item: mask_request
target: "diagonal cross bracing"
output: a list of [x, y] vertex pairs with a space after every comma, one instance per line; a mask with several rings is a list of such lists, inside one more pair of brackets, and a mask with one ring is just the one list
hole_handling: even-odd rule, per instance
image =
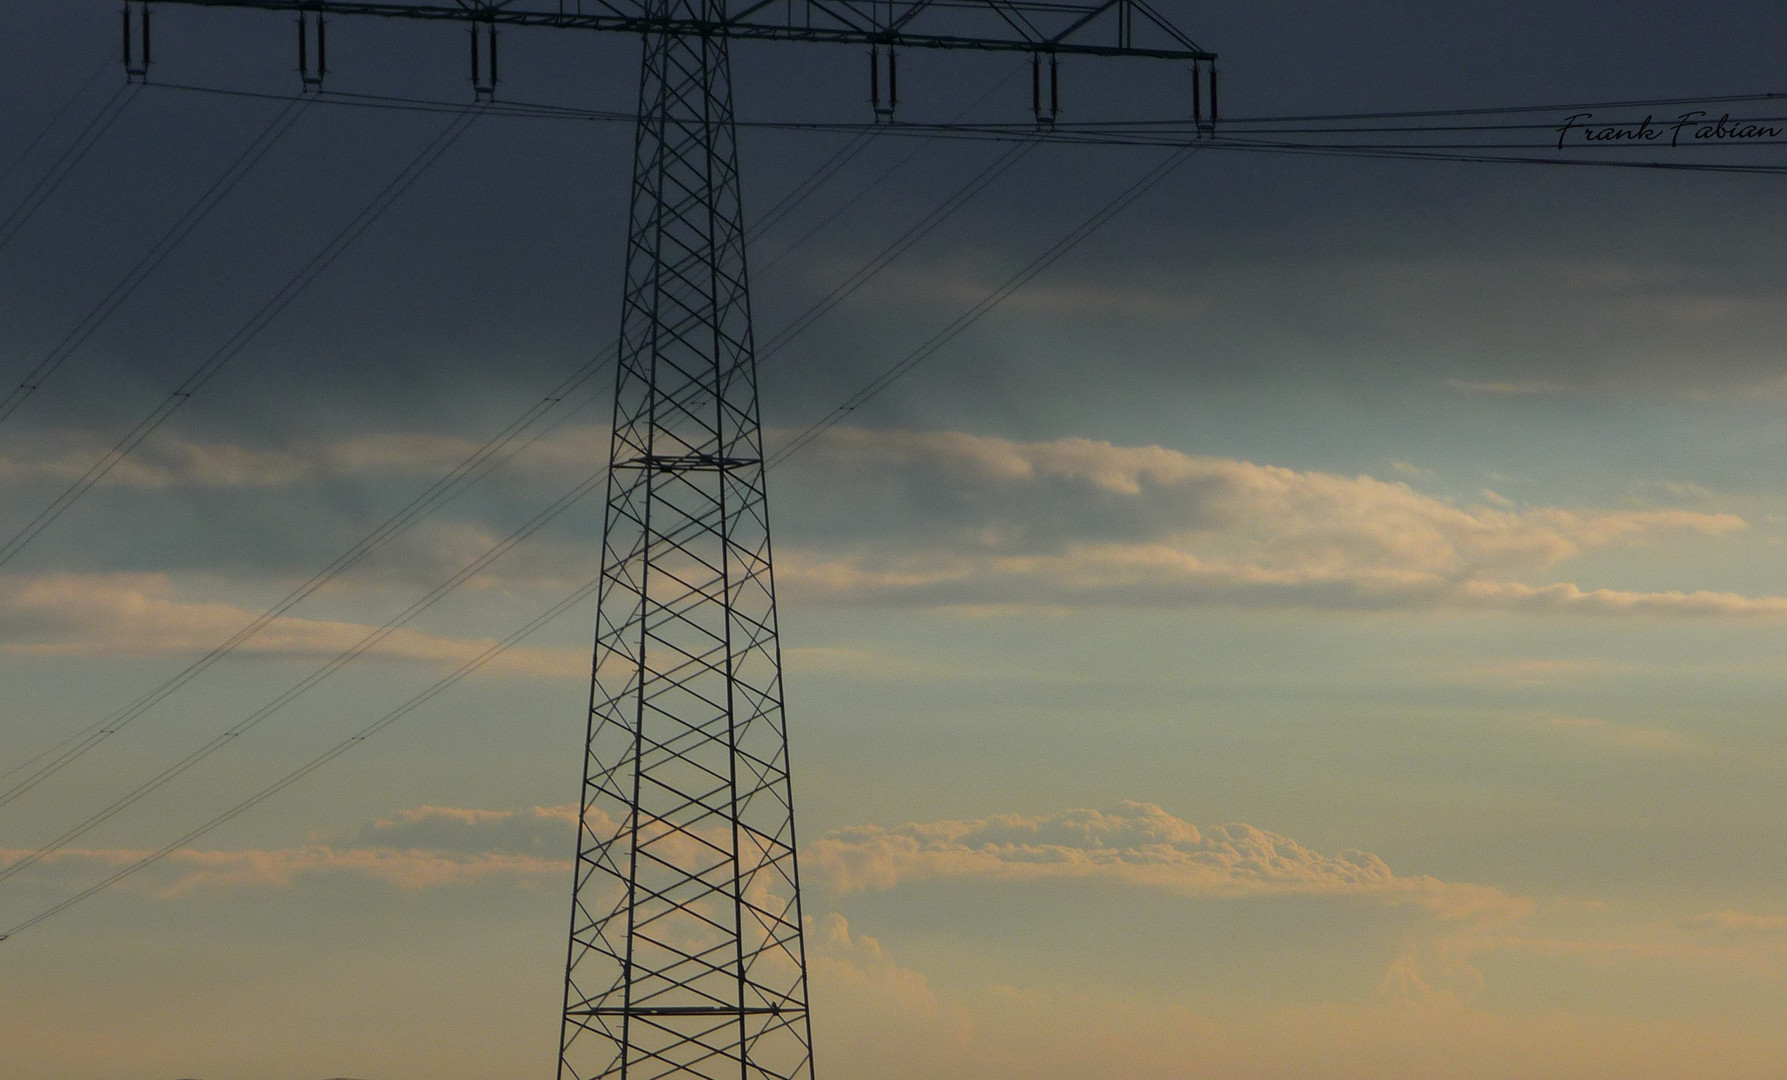
[[[718, 1080], [812, 1080], [805, 972], [758, 407], [726, 40], [724, 35], [646, 34], [613, 431], [596, 649], [561, 1047], [560, 1080], [691, 1078]], [[645, 0], [651, 18], [701, 22], [724, 17], [724, 0]]]

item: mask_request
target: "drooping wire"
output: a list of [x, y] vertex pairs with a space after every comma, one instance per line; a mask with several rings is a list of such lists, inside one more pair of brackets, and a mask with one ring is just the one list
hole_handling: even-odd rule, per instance
[[872, 132], [859, 132], [767, 210], [750, 231], [759, 233], [772, 228], [800, 206], [801, 202], [843, 169], [872, 143]]
[[[1787, 100], [1787, 91], [1743, 94], [1595, 102], [1575, 102], [1487, 107], [1320, 114], [1290, 114], [1224, 117], [1222, 129], [1249, 125], [1322, 124], [1345, 121], [1392, 120], [1573, 112], [1583, 110], [1652, 108], [1691, 104], [1717, 104]], [[506, 99], [493, 105], [491, 115], [635, 123], [636, 113]], [[318, 99], [337, 105], [412, 111], [454, 112], [459, 106], [442, 100], [398, 96], [323, 91]], [[737, 120], [738, 127], [847, 131], [862, 130], [893, 132], [925, 126], [904, 121], [868, 123], [846, 122]], [[1189, 120], [1182, 116], [1171, 118], [1143, 118], [1096, 121], [1056, 122], [1056, 131], [1120, 127], [1166, 126], [1192, 128]], [[158, 83], [159, 88], [214, 95], [283, 100], [293, 95], [191, 84]], [[999, 125], [1008, 131], [1029, 125]]]
[[0, 933], [0, 942], [55, 916], [144, 869], [262, 803], [321, 768], [414, 711], [541, 628], [577, 606], [600, 586], [601, 578], [597, 576], [504, 639], [492, 645], [425, 690], [309, 761], [162, 847]]
[[274, 715], [308, 691], [383, 642], [426, 609], [474, 577], [606, 481], [605, 470], [568, 491], [528, 521], [401, 612], [372, 631], [230, 728], [34, 851], [0, 867], [1, 882], [59, 850], [168, 783], [227, 746]]
[[603, 369], [610, 357], [600, 356], [587, 363], [482, 446], [341, 555], [203, 656], [105, 719], [0, 775], [1, 781], [48, 758], [52, 759], [0, 793], [0, 808], [7, 805], [97, 747], [265, 629], [293, 607], [399, 537], [423, 519], [543, 437], [576, 411], [572, 410], [519, 446], [513, 444], [530, 428]]
[[[915, 146], [902, 157], [867, 184], [859, 187], [850, 197], [809, 228], [781, 251], [764, 262], [753, 266], [755, 272], [764, 272], [778, 265], [796, 250], [812, 239], [916, 158], [925, 148], [923, 143]], [[1005, 88], [1017, 76], [1019, 69], [1013, 69], [958, 112], [951, 122], [961, 122], [994, 95]], [[877, 133], [875, 128], [867, 128], [861, 134], [865, 139]]]
[[1787, 175], [1787, 166], [1748, 165], [1739, 163], [1675, 162], [1653, 160], [1631, 161], [1575, 158], [1569, 159], [1517, 155], [1436, 151], [1366, 146], [1305, 144], [1255, 140], [1240, 141], [1217, 139], [1206, 145], [1212, 149], [1246, 152], [1281, 153], [1339, 157], [1437, 161], [1458, 163], [1588, 167], [1762, 175]]
[[[610, 346], [578, 368], [510, 424], [356, 544], [205, 655], [115, 713], [0, 774], [0, 781], [37, 766], [31, 773], [0, 793], [0, 808], [8, 805], [111, 737], [260, 632], [301, 601], [335, 579], [565, 422], [577, 409], [565, 413], [517, 447], [513, 444], [568, 398], [583, 388], [611, 363], [619, 345]], [[857, 151], [847, 144], [776, 202], [767, 216], [747, 231], [748, 241], [771, 228], [791, 207], [838, 171]], [[939, 205], [952, 213], [966, 202], [963, 194], [977, 187], [987, 175], [983, 170]], [[849, 296], [873, 275], [857, 274], [844, 297]], [[868, 266], [885, 265], [890, 247], [869, 260]], [[784, 343], [810, 326], [815, 319], [808, 319], [801, 327], [781, 336]], [[875, 180], [877, 184], [911, 159], [909, 155]], [[795, 242], [795, 248], [812, 238], [810, 232]], [[938, 224], [949, 215], [932, 213]]]
[[0, 224], [0, 251], [4, 251], [27, 222], [101, 139], [114, 123], [136, 99], [141, 84], [127, 83], [120, 86], [68, 147]]
[[116, 57], [108, 51], [105, 57], [79, 87], [12, 160], [4, 169], [0, 169], [0, 184], [4, 183], [13, 173], [49, 135], [107, 69], [117, 63]]
[[913, 224], [882, 252], [861, 266], [759, 348], [758, 359], [762, 360], [774, 355], [792, 339], [834, 309], [911, 247], [933, 231], [944, 221], [1014, 166], [1038, 144], [1033, 140], [1013, 147], [991, 162], [951, 196]]
[[[1199, 133], [1183, 119], [1061, 123], [1040, 136], [1053, 143], [1107, 146], [1178, 146], [1201, 140], [1207, 146], [1230, 149], [1257, 149], [1228, 141], [1235, 135], [1250, 133], [1245, 126], [1373, 119], [1407, 119], [1504, 115], [1535, 112], [1779, 100], [1787, 93], [1755, 94], [1467, 109], [1390, 111], [1370, 113], [1246, 117], [1225, 121], [1215, 139]], [[1031, 124], [895, 123], [876, 124], [820, 121], [739, 121], [739, 127], [837, 133], [871, 132], [887, 136], [966, 139], [976, 141], [1019, 141], [1039, 136]], [[1787, 173], [1787, 166], [1568, 157], [1533, 157], [1517, 154], [1455, 153], [1436, 148], [1431, 152], [1409, 153], [1405, 157], [1468, 163], [1488, 162], [1768, 175]], [[1343, 129], [1329, 127], [1269, 128], [1256, 133], [1326, 135], [1337, 131], [1357, 133], [1554, 130], [1556, 126], [1522, 123]], [[495, 116], [631, 123], [633, 114], [509, 101], [492, 109]], [[319, 99], [345, 106], [421, 111], [448, 111], [451, 103], [388, 96], [325, 94]], [[1283, 152], [1312, 152], [1331, 156], [1392, 157], [1403, 147], [1366, 143], [1333, 146], [1294, 143], [1283, 146]], [[1719, 150], [1787, 144], [1782, 142], [1745, 140], [1742, 144], [1698, 142], [1684, 144], [1678, 149]], [[172, 89], [257, 98], [287, 96], [213, 87], [178, 85]], [[1484, 150], [1505, 146], [1508, 151], [1550, 149], [1551, 143], [1472, 144]], [[1637, 147], [1622, 145], [1604, 148], [1609, 152], [1627, 152]]]
[[1194, 145], [1173, 150], [1163, 160], [974, 305], [844, 401], [830, 413], [805, 429], [766, 459], [766, 468], [775, 466], [811, 443], [930, 357], [1129, 206], [1183, 164], [1198, 147]]
[[309, 105], [310, 99], [297, 99], [288, 103], [133, 267], [65, 337], [44, 356], [0, 402], [0, 424], [5, 420], [82, 346], [240, 182], [289, 129]]
[[[1033, 263], [994, 294], [984, 300], [961, 319], [947, 327], [913, 354], [878, 378], [825, 420], [809, 429], [765, 463], [767, 468], [773, 466], [805, 446], [849, 412], [881, 390], [945, 344], [970, 323], [992, 308], [1041, 270], [1042, 266]], [[1388, 148], [1365, 146], [1315, 146], [1292, 144], [1258, 144], [1234, 142], [1226, 145], [1220, 140], [1204, 144], [1214, 148], [1276, 152], [1298, 152], [1346, 154], [1352, 156], [1401, 156], [1448, 160], [1518, 161], [1522, 163], [1616, 165], [1622, 167], [1657, 167], [1659, 163], [1606, 162], [1587, 161], [1561, 161], [1553, 159], [1518, 159], [1494, 155], [1465, 156], [1428, 153], [1416, 154], [1396, 152], [1396, 148]], [[510, 645], [585, 597], [595, 588], [597, 582], [591, 582], [542, 616], [540, 620], [531, 623], [520, 632], [482, 654], [424, 693], [428, 697], [415, 699], [377, 722], [380, 728], [410, 711], [492, 658]], [[237, 813], [243, 811], [291, 783], [345, 750], [372, 732], [364, 730], [362, 734], [335, 748], [327, 759], [316, 759], [297, 773], [291, 774], [275, 788], [265, 790], [251, 801], [238, 805]], [[14, 932], [41, 919], [86, 896], [120, 879], [125, 873], [140, 869], [143, 863], [119, 873], [90, 891], [81, 893], [48, 912], [10, 931]], [[170, 852], [208, 829], [202, 826], [200, 832], [190, 833], [163, 850], [162, 854]], [[1078, 243], [1089, 232], [1076, 237], [1072, 233], [1061, 242], [1065, 245], [1054, 257]], [[1173, 145], [1160, 141], [1138, 141], [1117, 143], [1121, 145]], [[963, 130], [962, 133], [973, 137], [986, 137], [986, 133], [979, 133]], [[1118, 140], [1101, 138], [1094, 141], [1107, 145]], [[1696, 168], [1697, 166], [1683, 163], [1671, 167]], [[1182, 153], [1196, 148], [1192, 146], [1181, 147]], [[1743, 171], [1766, 171], [1759, 166]], [[222, 823], [220, 818], [209, 828]], [[1041, 265], [1054, 261], [1052, 256]], [[1133, 197], [1139, 197], [1141, 191], [1136, 191]]]
[[[356, 732], [222, 812], [161, 847], [0, 933], [0, 942], [33, 927], [128, 878], [273, 797], [416, 710], [588, 598], [600, 588], [602, 577], [598, 574], [509, 635], [458, 666], [453, 671]], [[1145, 193], [1185, 160], [1194, 147], [1175, 152], [1070, 232], [995, 292], [944, 329], [951, 339]], [[859, 402], [875, 395], [947, 342], [934, 337], [847, 400]], [[548, 509], [553, 517], [606, 481], [607, 469], [601, 469], [583, 481]], [[765, 470], [773, 468], [811, 443], [809, 438], [788, 446], [764, 463]], [[692, 521], [668, 540], [684, 538], [700, 527]], [[36, 862], [57, 850], [47, 846], [27, 859]], [[526, 527], [536, 531], [546, 523], [538, 517]], [[23, 859], [4, 869], [22, 866]]]
[[0, 566], [8, 562], [178, 410], [264, 330], [287, 307], [312, 284], [360, 235], [384, 214], [477, 118], [480, 108], [474, 104], [445, 126], [409, 164], [244, 324], [97, 462], [0, 548]]

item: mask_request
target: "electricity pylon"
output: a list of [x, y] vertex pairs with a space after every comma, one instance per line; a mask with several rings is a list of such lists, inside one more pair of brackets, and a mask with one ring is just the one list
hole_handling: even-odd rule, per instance
[[1032, 102], [1039, 127], [1052, 124], [1059, 104], [1058, 61], [1061, 56], [1138, 56], [1191, 62], [1196, 118], [1206, 85], [1215, 113], [1215, 60], [1140, 0], [464, 0], [449, 2], [311, 0], [127, 0], [123, 55], [130, 78], [149, 77], [150, 8], [162, 3], [296, 12], [303, 88], [317, 90], [326, 72], [325, 16], [364, 15], [469, 23], [475, 96], [495, 95], [500, 26], [539, 26], [639, 33], [644, 45], [597, 627], [560, 1048], [559, 1079], [813, 1080], [807, 983], [728, 48], [734, 38], [855, 44], [871, 50], [870, 99], [878, 119], [890, 118], [897, 101], [896, 52], [903, 47], [1027, 52], [1032, 57]]

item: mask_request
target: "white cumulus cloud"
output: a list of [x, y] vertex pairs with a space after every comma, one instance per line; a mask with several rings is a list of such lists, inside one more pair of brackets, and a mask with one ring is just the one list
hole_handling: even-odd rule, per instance
[[778, 577], [799, 595], [840, 601], [965, 605], [1033, 605], [1237, 603], [1329, 607], [1483, 607], [1507, 610], [1719, 616], [1787, 615], [1787, 598], [1684, 589], [1618, 590], [1543, 580], [1584, 553], [1678, 538], [1721, 539], [1749, 527], [1739, 514], [1678, 509], [1608, 510], [1456, 503], [1417, 491], [1406, 483], [1189, 454], [1160, 446], [1123, 446], [1082, 438], [1026, 442], [962, 433], [834, 429], [818, 442], [814, 460], [799, 466], [831, 489], [849, 493], [815, 539], [783, 552]]
[[1081, 809], [1048, 816], [1007, 815], [975, 820], [945, 820], [888, 828], [870, 825], [836, 830], [814, 843], [809, 856], [840, 893], [889, 889], [908, 881], [953, 880], [1017, 883], [1100, 881], [1197, 897], [1316, 895], [1360, 898], [1395, 905], [1417, 905], [1445, 918], [1514, 918], [1530, 913], [1532, 903], [1488, 886], [1445, 882], [1431, 877], [1398, 875], [1377, 855], [1353, 849], [1325, 856], [1287, 837], [1239, 822], [1201, 829], [1151, 804], [1127, 801], [1107, 811]]

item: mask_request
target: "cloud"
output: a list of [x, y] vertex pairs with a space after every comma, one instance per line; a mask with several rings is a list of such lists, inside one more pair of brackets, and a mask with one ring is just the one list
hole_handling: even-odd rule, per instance
[[[816, 1001], [825, 1002], [826, 1024], [815, 1029], [825, 1059], [853, 1075], [878, 1080], [916, 1074], [948, 1080], [1003, 1076], [1054, 1080], [1108, 1075], [1153, 1080], [1198, 1078], [1318, 1076], [1410, 1080], [1434, 1077], [1639, 1077], [1668, 1080], [1687, 1075], [1766, 1076], [1780, 1059], [1784, 1045], [1778, 1024], [1732, 1016], [1711, 1003], [1665, 1014], [1580, 1003], [1567, 1007], [1522, 998], [1517, 984], [1486, 1004], [1472, 994], [1485, 978], [1466, 962], [1467, 947], [1449, 940], [1412, 942], [1391, 961], [1375, 994], [1327, 1000], [1252, 998], [1220, 993], [1192, 995], [1082, 977], [1055, 985], [989, 983], [977, 973], [933, 980], [838, 916], [827, 916], [821, 931], [807, 930]], [[1666, 957], [1614, 949], [1566, 949], [1530, 941], [1507, 944], [1547, 963], [1538, 978], [1556, 977], [1549, 964], [1567, 962], [1576, 972], [1600, 970], [1615, 956], [1660, 960]], [[1730, 974], [1728, 958], [1705, 953], [1671, 958], [1699, 963], [1698, 972]]]
[[1458, 599], [1468, 605], [1531, 611], [1576, 611], [1599, 614], [1664, 614], [1698, 616], [1755, 616], [1776, 617], [1787, 614], [1787, 597], [1773, 596], [1754, 597], [1728, 592], [1698, 591], [1641, 592], [1600, 588], [1586, 590], [1567, 582], [1535, 587], [1516, 582], [1471, 581], [1459, 584]]
[[[1035, 282], [1010, 295], [1001, 305], [1006, 312], [1022, 312], [1055, 319], [1100, 316], [1182, 322], [1201, 319], [1210, 309], [1210, 300], [1183, 288], [1171, 293], [1159, 290], [1159, 282], [1112, 282], [1107, 279]], [[943, 263], [906, 270], [893, 270], [880, 275], [875, 295], [878, 302], [933, 304], [954, 310], [975, 305], [997, 290], [1008, 272], [994, 270], [971, 259], [958, 257]], [[850, 271], [834, 266], [815, 267], [815, 279], [829, 284]]]
[[[285, 446], [253, 446], [237, 442], [197, 440], [166, 435], [150, 440], [116, 463], [99, 482], [99, 486], [161, 492], [179, 489], [281, 489], [346, 477], [369, 479], [442, 475], [460, 465], [485, 445], [477, 440], [419, 432], [378, 432], [329, 442], [297, 441]], [[44, 481], [69, 482], [82, 477], [111, 447], [111, 438], [80, 431], [59, 430], [22, 435], [22, 449], [0, 456], [0, 484]], [[566, 471], [584, 475], [606, 463], [609, 447], [606, 427], [568, 424], [533, 442], [515, 445], [514, 466], [530, 473]]]
[[353, 835], [347, 842], [353, 846], [467, 853], [500, 853], [563, 856], [573, 848], [577, 806], [536, 807], [522, 813], [506, 810], [472, 809], [425, 805], [392, 813]]
[[[281, 488], [301, 483], [316, 476], [318, 462], [304, 453], [286, 449], [258, 449], [227, 443], [200, 443], [174, 438], [164, 438], [152, 441], [114, 464], [99, 485], [160, 491], [176, 487], [215, 488]], [[25, 436], [25, 452], [0, 456], [0, 484], [39, 481], [71, 482], [80, 478], [110, 449], [110, 444], [82, 433], [58, 432]]]
[[1459, 667], [1447, 674], [1449, 678], [1464, 681], [1481, 681], [1519, 686], [1539, 686], [1566, 680], [1602, 677], [1619, 674], [1628, 674], [1641, 670], [1636, 666], [1593, 657], [1529, 657]]
[[827, 988], [835, 992], [849, 990], [872, 993], [879, 1008], [918, 1014], [933, 1020], [941, 1020], [956, 1029], [952, 1041], [964, 1041], [968, 1034], [960, 1012], [946, 1009], [924, 975], [898, 963], [876, 938], [853, 932], [844, 916], [835, 912], [826, 914], [817, 927], [809, 916], [803, 927], [815, 979], [832, 985]]
[[1539, 721], [1550, 729], [1575, 735], [1599, 743], [1633, 750], [1659, 750], [1680, 748], [1685, 742], [1678, 733], [1663, 729], [1639, 727], [1590, 716], [1552, 714], [1539, 717]]
[[1698, 916], [1692, 920], [1694, 924], [1729, 930], [1787, 931], [1787, 915], [1760, 915], [1740, 912], [1729, 909]]
[[1562, 385], [1554, 382], [1541, 380], [1505, 381], [1478, 381], [1458, 379], [1447, 379], [1444, 384], [1463, 393], [1522, 396], [1561, 394], [1567, 389]]
[[1358, 898], [1393, 905], [1416, 905], [1444, 918], [1515, 918], [1531, 913], [1532, 903], [1491, 887], [1396, 875], [1378, 856], [1353, 849], [1328, 857], [1275, 833], [1237, 822], [1202, 830], [1151, 804], [1127, 801], [1108, 811], [1080, 810], [1039, 817], [1008, 815], [976, 820], [947, 820], [897, 827], [861, 826], [832, 831], [813, 845], [809, 857], [839, 893], [888, 889], [910, 881], [956, 880], [1007, 883], [1098, 881], [1192, 897], [1228, 898], [1303, 895]]
[[[1405, 483], [1078, 438], [1025, 442], [957, 432], [873, 431], [838, 427], [793, 464], [793, 484], [836, 495], [802, 502], [778, 552], [778, 579], [791, 600], [916, 605], [973, 613], [1072, 610], [1091, 605], [1237, 605], [1379, 610], [1451, 608], [1622, 616], [1777, 618], [1787, 614], [1787, 597], [1676, 588], [1610, 588], [1552, 579], [1570, 561], [1596, 551], [1728, 538], [1750, 527], [1739, 514], [1680, 508], [1610, 510], [1520, 506], [1493, 494], [1468, 505], [1418, 492]], [[85, 649], [161, 651], [191, 647], [226, 623], [230, 632], [253, 615], [225, 604], [178, 601], [151, 576], [61, 576], [0, 583], [0, 603], [11, 607], [15, 624], [69, 629], [68, 639], [16, 638], [7, 647], [79, 652]], [[489, 548], [507, 528], [470, 519], [427, 524], [353, 572], [356, 589], [437, 580]], [[304, 469], [235, 467], [232, 476], [444, 468], [471, 446], [449, 439], [381, 434], [291, 453], [314, 463]], [[564, 589], [592, 573], [588, 539], [542, 536], [521, 547], [471, 584], [473, 588]], [[607, 438], [595, 427], [562, 430], [530, 449], [522, 473], [531, 483], [583, 478]], [[290, 620], [279, 625], [289, 639], [276, 648], [272, 629], [258, 638], [269, 651], [302, 651], [356, 632], [355, 625]], [[404, 635], [390, 638], [380, 651], [423, 659], [464, 657], [467, 648]], [[504, 664], [573, 675], [584, 665], [569, 654], [523, 661], [524, 650]], [[230, 456], [217, 447], [191, 462]], [[87, 631], [69, 628], [89, 612]]]
[[840, 602], [885, 602], [941, 606], [1231, 603], [1356, 608], [1457, 607], [1553, 612], [1775, 617], [1787, 613], [1787, 598], [1695, 591], [1635, 591], [1522, 581], [1591, 551], [1650, 543], [1669, 537], [1721, 538], [1748, 528], [1739, 515], [1679, 509], [1598, 510], [1458, 504], [1417, 492], [1405, 483], [1192, 455], [1158, 446], [1126, 447], [1077, 437], [1029, 443], [961, 433], [834, 429], [819, 442], [820, 454], [802, 468], [830, 490], [852, 491], [813, 532], [816, 539], [782, 553], [777, 576], [796, 595]]
[[[329, 875], [347, 875], [408, 891], [467, 885], [493, 878], [531, 884], [568, 875], [571, 863], [576, 807], [536, 807], [529, 813], [425, 806], [397, 812], [342, 840], [315, 839], [297, 848], [218, 850], [182, 848], [163, 856], [144, 879], [153, 894], [171, 900], [205, 889], [252, 888], [291, 888], [306, 879]], [[46, 856], [40, 865], [92, 872], [115, 870], [151, 856], [149, 849], [68, 849]], [[23, 849], [0, 849], [0, 866], [30, 853]]]
[[[261, 612], [225, 602], [182, 598], [165, 574], [48, 575], [0, 577], [0, 652], [28, 655], [98, 656], [205, 653], [253, 622]], [[357, 622], [308, 619], [288, 615], [275, 619], [236, 650], [244, 656], [332, 657], [356, 645], [377, 628]], [[389, 659], [440, 664], [461, 664], [487, 650], [496, 639], [447, 637], [399, 627], [371, 648], [368, 655]], [[589, 660], [586, 650], [517, 646], [497, 656], [489, 669], [552, 677], [588, 678]]]

